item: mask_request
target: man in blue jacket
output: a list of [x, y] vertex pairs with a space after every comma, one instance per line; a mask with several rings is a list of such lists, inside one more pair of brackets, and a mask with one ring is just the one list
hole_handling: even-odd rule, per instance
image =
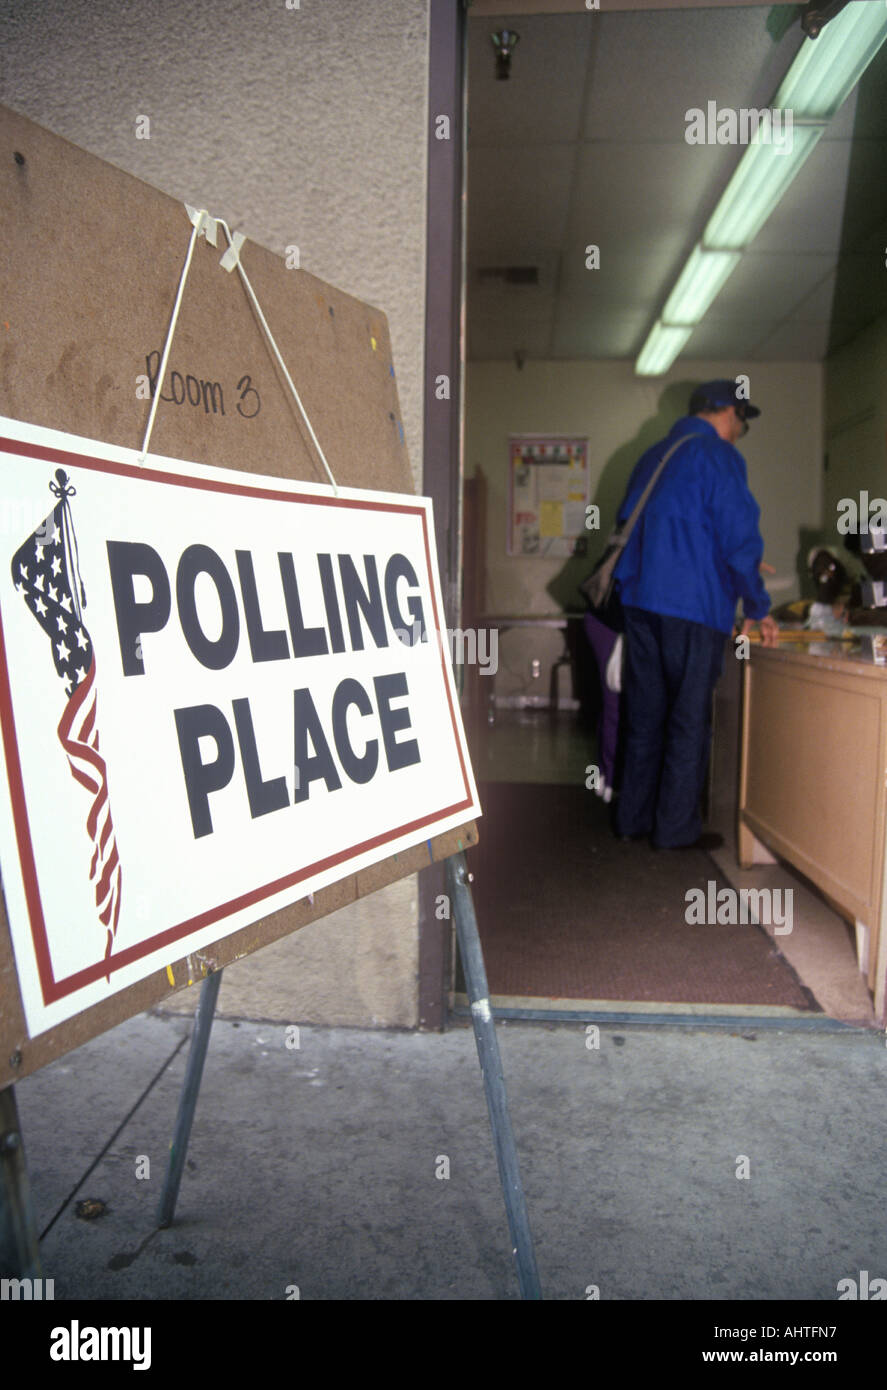
[[760, 509], [748, 488], [745, 460], [734, 445], [760, 410], [739, 396], [735, 381], [721, 380], [702, 384], [692, 394], [687, 415], [676, 422], [667, 437], [642, 456], [632, 474], [617, 520], [626, 521], [663, 455], [678, 440], [689, 436], [669, 459], [634, 528], [615, 571], [625, 614], [625, 759], [616, 826], [623, 839], [650, 837], [655, 848], [714, 847], [721, 837], [701, 835], [700, 800], [710, 751], [712, 693], [722, 670], [726, 639], [733, 630], [737, 601], [743, 599], [743, 634], [759, 619], [764, 643], [775, 645], [779, 627], [769, 615], [770, 601], [759, 573], [764, 547], [758, 526]]

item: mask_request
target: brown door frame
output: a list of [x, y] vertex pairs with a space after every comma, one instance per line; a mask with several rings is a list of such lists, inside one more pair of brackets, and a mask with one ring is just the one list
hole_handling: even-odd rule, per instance
[[[466, 17], [462, 0], [429, 0], [429, 50], [426, 237], [426, 300], [424, 356], [423, 493], [433, 499], [437, 552], [447, 627], [458, 627], [460, 609], [464, 327], [463, 313]], [[439, 896], [445, 893], [443, 864], [430, 866], [418, 875], [419, 929], [419, 1027], [441, 1030], [446, 1022], [452, 958], [452, 921], [438, 918], [435, 910]]]

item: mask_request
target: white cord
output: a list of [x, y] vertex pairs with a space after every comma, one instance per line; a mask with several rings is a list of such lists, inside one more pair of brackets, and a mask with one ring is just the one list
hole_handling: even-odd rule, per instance
[[234, 238], [226, 222], [222, 219], [217, 219], [219, 225], [223, 227], [231, 248], [235, 250], [235, 263], [279, 366], [285, 377], [325, 470], [335, 493], [339, 493], [337, 484], [287, 368], [285, 364], [244, 269], [239, 258], [239, 246], [235, 247]]
[[159, 400], [173, 336], [196, 241], [202, 231], [215, 246], [215, 225], [221, 225], [229, 241], [229, 250], [221, 260], [228, 271], [236, 265], [248, 295], [278, 364], [288, 384], [334, 492], [338, 495], [338, 486], [288, 370], [269, 327], [239, 256], [240, 247], [245, 238], [238, 232], [236, 241], [224, 219], [212, 219], [205, 209], [196, 213], [188, 209], [193, 225], [187, 254], [180, 279], [177, 295], [157, 376], [152, 404], [141, 453], [136, 457], [140, 466], [145, 460]]
[[184, 265], [180, 279], [177, 295], [156, 380], [152, 403], [141, 452], [137, 457], [137, 462], [140, 466], [144, 464], [153, 427], [174, 332], [176, 326], [187, 277], [196, 241], [203, 227], [204, 222], [208, 215], [205, 210], [200, 212], [194, 224]]

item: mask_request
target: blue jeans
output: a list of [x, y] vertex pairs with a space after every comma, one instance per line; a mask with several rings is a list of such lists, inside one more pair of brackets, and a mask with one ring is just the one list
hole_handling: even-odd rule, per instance
[[650, 835], [654, 844], [664, 849], [693, 843], [701, 833], [700, 801], [707, 767], [710, 744], [712, 696], [723, 666], [726, 634], [704, 625], [635, 608], [625, 607], [625, 659], [623, 683], [625, 707], [625, 760], [616, 826], [621, 835]]

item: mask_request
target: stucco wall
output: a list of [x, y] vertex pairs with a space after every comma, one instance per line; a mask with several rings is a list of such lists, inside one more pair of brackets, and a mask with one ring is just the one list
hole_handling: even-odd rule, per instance
[[[0, 0], [0, 101], [175, 197], [206, 207], [258, 242], [281, 254], [298, 245], [301, 267], [383, 309], [388, 314], [404, 427], [415, 477], [421, 477], [428, 0], [224, 0]], [[411, 1025], [417, 1021], [417, 918], [415, 882], [408, 879], [227, 970], [220, 1000], [221, 1011], [293, 1021]], [[136, 137], [139, 116], [149, 117], [149, 139]], [[194, 1008], [192, 994], [176, 997], [183, 1008]]]

